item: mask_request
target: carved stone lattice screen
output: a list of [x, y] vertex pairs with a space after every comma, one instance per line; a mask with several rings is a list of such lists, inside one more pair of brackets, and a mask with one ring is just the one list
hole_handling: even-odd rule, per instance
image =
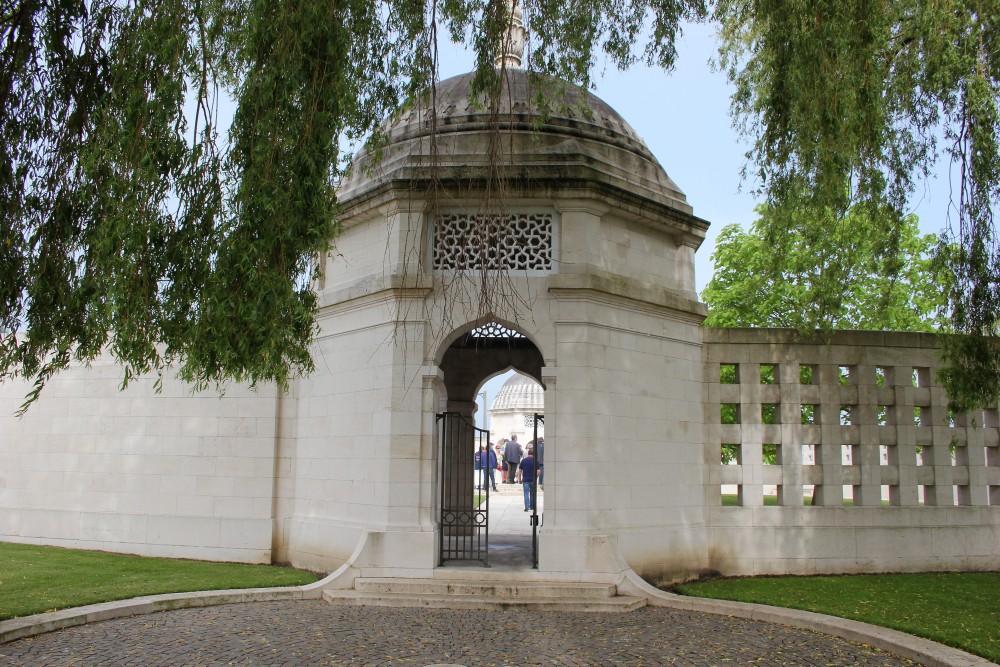
[[705, 332], [704, 378], [705, 460], [709, 473], [706, 487], [709, 505], [732, 504], [731, 493], [737, 506], [823, 506], [836, 508], [898, 506], [1000, 506], [1000, 422], [997, 407], [970, 414], [952, 414], [947, 408], [947, 396], [936, 380], [939, 363], [936, 339], [932, 335], [871, 332], [837, 332], [830, 343], [797, 343], [789, 331], [709, 328]]
[[489, 322], [472, 330], [470, 334], [472, 338], [512, 338], [523, 339], [524, 335], [516, 331], [506, 327], [496, 322]]
[[435, 225], [433, 243], [433, 269], [438, 270], [453, 270], [457, 271], [505, 268], [511, 270], [536, 271], [550, 271], [553, 266], [554, 252], [553, 213], [512, 213], [501, 216], [480, 214], [452, 213], [441, 214]]

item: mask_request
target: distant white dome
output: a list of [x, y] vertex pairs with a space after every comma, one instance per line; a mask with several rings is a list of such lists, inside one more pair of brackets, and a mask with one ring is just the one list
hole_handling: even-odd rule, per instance
[[505, 382], [492, 402], [490, 413], [516, 412], [521, 413], [544, 413], [544, 395], [542, 387], [534, 380], [526, 376], [516, 373]]

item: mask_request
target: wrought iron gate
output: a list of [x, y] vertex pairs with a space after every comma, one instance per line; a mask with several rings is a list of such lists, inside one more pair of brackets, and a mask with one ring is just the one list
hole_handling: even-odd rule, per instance
[[[441, 413], [436, 416], [441, 447], [439, 484], [441, 495], [439, 566], [448, 561], [479, 561], [489, 568], [489, 497], [491, 483], [489, 477], [489, 431], [477, 427], [460, 413]], [[474, 454], [484, 448], [486, 471], [474, 470]], [[484, 471], [487, 480], [481, 493], [476, 492], [477, 478]]]

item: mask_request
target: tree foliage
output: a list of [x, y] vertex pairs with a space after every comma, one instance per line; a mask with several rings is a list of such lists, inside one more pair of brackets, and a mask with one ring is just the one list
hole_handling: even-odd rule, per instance
[[[437, 28], [476, 49], [479, 93], [500, 85], [493, 64], [511, 17], [503, 0], [160, 0], [5, 0], [0, 3], [0, 327], [0, 378], [21, 376], [42, 382], [73, 359], [87, 361], [106, 349], [124, 366], [124, 379], [177, 362], [183, 377], [201, 385], [233, 379], [284, 383], [293, 373], [309, 371], [316, 301], [309, 289], [311, 258], [323, 252], [337, 232], [335, 185], [353, 145], [436, 76]], [[886, 223], [871, 231], [872, 247], [888, 276], [903, 265], [904, 212], [915, 183], [940, 156], [957, 165], [961, 186], [942, 248], [952, 248], [954, 330], [972, 336], [951, 351], [955, 364], [1000, 369], [997, 355], [976, 336], [994, 333], [1000, 301], [992, 213], [1000, 185], [1000, 151], [997, 147], [998, 0], [715, 0], [522, 0], [531, 38], [528, 67], [585, 86], [601, 55], [620, 68], [640, 60], [670, 69], [682, 21], [712, 19], [720, 26], [720, 65], [735, 84], [733, 118], [753, 141], [748, 169], [760, 178], [770, 206], [798, 208], [800, 228], [762, 227], [764, 242], [779, 249], [803, 235], [823, 234], [859, 205]], [[219, 113], [222, 98], [237, 104], [232, 120]]]
[[[714, 253], [715, 273], [701, 296], [709, 308], [706, 326], [782, 327], [805, 331], [846, 329], [913, 331], [938, 331], [947, 327], [947, 282], [949, 275], [942, 264], [931, 256], [937, 243], [934, 235], [919, 235], [915, 216], [904, 218], [899, 239], [900, 266], [889, 273], [886, 258], [877, 253], [870, 230], [880, 224], [861, 209], [851, 209], [836, 225], [810, 225], [798, 219], [801, 212], [789, 211], [790, 220], [781, 220], [785, 210], [762, 204], [758, 209], [759, 218], [749, 231], [736, 224], [727, 225], [718, 236]], [[766, 230], [774, 226], [785, 226], [795, 231], [782, 237], [782, 246], [776, 250], [765, 239]]]
[[[994, 0], [847, 0], [719, 0], [713, 8], [721, 29], [720, 65], [737, 88], [732, 100], [733, 118], [754, 144], [748, 155], [749, 167], [760, 180], [769, 203], [778, 208], [793, 206], [802, 213], [797, 228], [770, 224], [760, 230], [773, 257], [799, 233], [836, 235], [839, 222], [851, 207], [866, 207], [884, 223], [870, 228], [874, 251], [883, 259], [886, 275], [893, 275], [905, 262], [901, 242], [907, 205], [916, 185], [940, 158], [949, 162], [960, 180], [952, 205], [953, 214], [942, 234], [939, 255], [951, 268], [950, 304], [956, 336], [946, 338], [946, 358], [953, 368], [944, 378], [956, 407], [995, 402], [1000, 394], [1000, 351], [982, 336], [995, 336], [1000, 306], [998, 259], [993, 214], [1000, 188], [1000, 163], [998, 109], [1000, 74], [1000, 4]], [[777, 279], [781, 268], [772, 265], [769, 273]], [[983, 384], [972, 379], [984, 370]], [[771, 223], [787, 220], [788, 216], [776, 216]]]
[[[278, 0], [9, 0], [0, 4], [0, 216], [0, 354], [0, 377], [35, 378], [37, 394], [47, 378], [74, 360], [88, 361], [107, 349], [124, 367], [124, 380], [178, 362], [182, 376], [198, 385], [236, 380], [286, 382], [292, 374], [313, 368], [308, 348], [314, 332], [315, 296], [310, 290], [310, 259], [325, 251], [337, 232], [335, 184], [355, 143], [435, 77], [437, 25], [476, 47], [482, 86], [498, 84], [492, 65], [511, 16], [507, 3], [482, 0]], [[599, 52], [623, 66], [630, 65], [637, 36], [650, 24], [654, 38], [644, 52], [648, 60], [670, 67], [679, 23], [706, 13], [700, 0], [646, 0], [638, 2], [536, 0], [527, 4], [536, 41], [531, 63], [584, 84]], [[224, 99], [236, 102], [232, 120], [219, 113]]]

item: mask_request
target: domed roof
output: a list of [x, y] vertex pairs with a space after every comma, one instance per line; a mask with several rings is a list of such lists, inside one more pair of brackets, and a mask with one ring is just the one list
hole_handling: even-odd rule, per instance
[[[436, 164], [438, 181], [475, 187], [490, 180], [490, 133], [501, 131], [506, 175], [514, 194], [518, 187], [533, 194], [557, 191], [571, 195], [573, 190], [595, 190], [625, 199], [644, 209], [653, 202], [693, 219], [684, 194], [673, 182], [632, 127], [603, 100], [572, 85], [518, 69], [504, 70], [499, 108], [495, 115], [487, 106], [468, 99], [474, 73], [457, 76], [436, 84], [432, 105], [429, 93], [411, 102], [385, 127], [389, 142], [375, 165], [364, 149], [355, 159], [355, 168], [340, 184], [339, 199], [347, 205], [393, 183], [400, 187], [413, 187], [417, 182], [430, 180], [428, 165]], [[538, 106], [539, 97], [548, 101], [544, 113]], [[432, 136], [438, 152], [431, 152]]]
[[[470, 101], [470, 88], [475, 73], [471, 72], [442, 81], [436, 86], [434, 108], [437, 118], [436, 131], [439, 137], [454, 133], [485, 129], [498, 124], [504, 131], [519, 130], [588, 137], [629, 150], [651, 161], [655, 159], [641, 138], [622, 116], [597, 96], [585, 91], [582, 103], [580, 88], [554, 79], [516, 69], [504, 71], [503, 90], [498, 101], [498, 119], [494, 119], [486, 101]], [[386, 129], [392, 142], [431, 135], [430, 110], [416, 103], [392, 121]], [[538, 106], [539, 94], [551, 99], [544, 113]]]
[[508, 412], [539, 413], [544, 412], [544, 393], [542, 388], [535, 380], [515, 372], [515, 374], [504, 383], [494, 399], [490, 409], [490, 413], [504, 411]]

